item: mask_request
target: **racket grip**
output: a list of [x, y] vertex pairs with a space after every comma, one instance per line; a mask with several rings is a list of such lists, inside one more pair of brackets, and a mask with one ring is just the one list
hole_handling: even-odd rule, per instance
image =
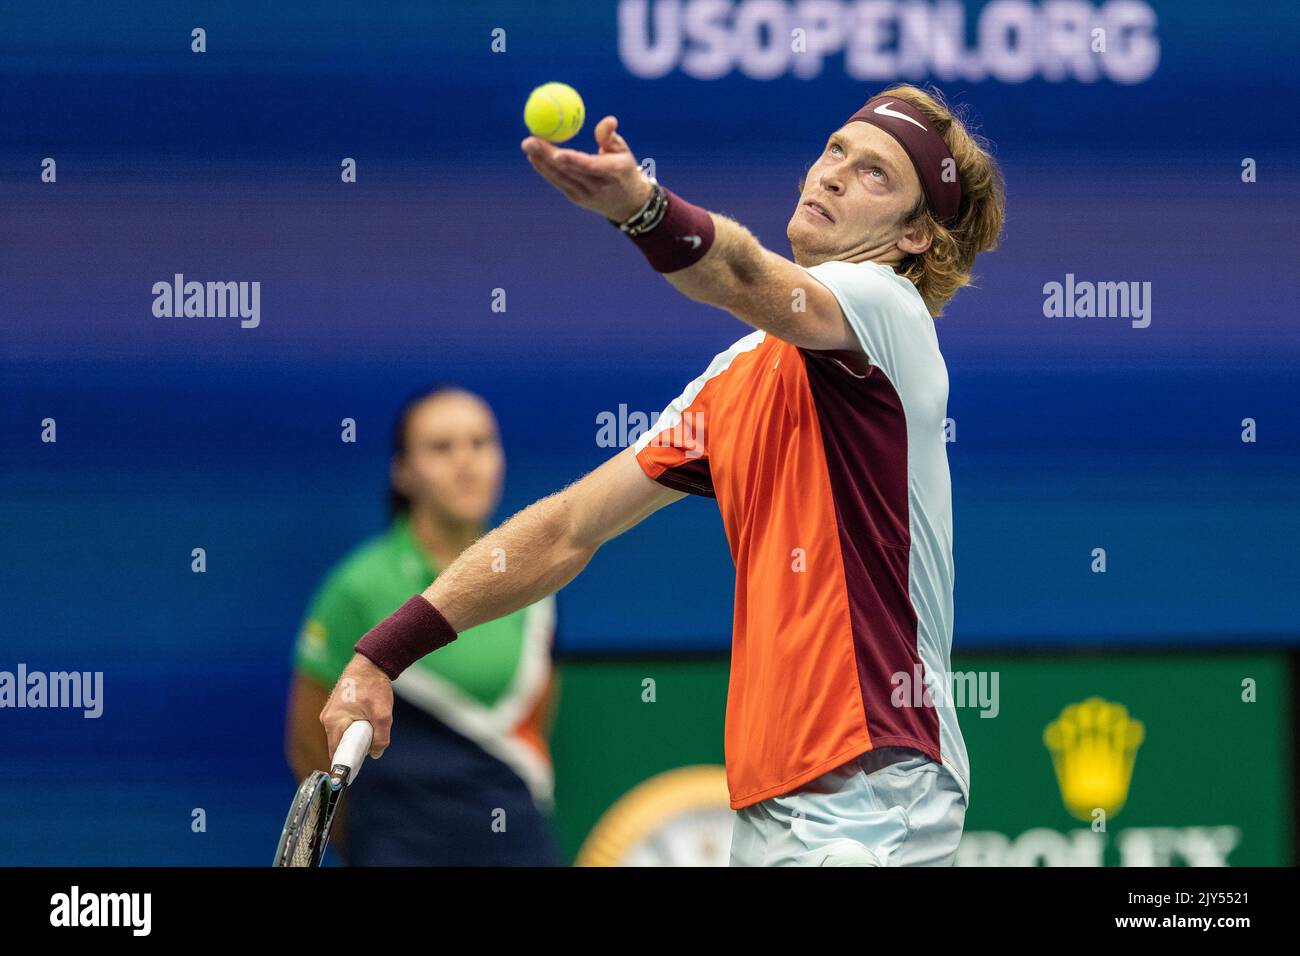
[[343, 782], [350, 784], [358, 775], [362, 763], [367, 755], [371, 745], [373, 730], [371, 723], [365, 720], [359, 720], [352, 723], [344, 733], [332, 760], [332, 770], [337, 777], [338, 768], [347, 767], [347, 776]]

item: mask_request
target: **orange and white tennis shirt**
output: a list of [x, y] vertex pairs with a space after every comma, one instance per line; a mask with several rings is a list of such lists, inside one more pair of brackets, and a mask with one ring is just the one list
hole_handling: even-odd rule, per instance
[[736, 569], [733, 642], [725, 737], [727, 774], [733, 810], [784, 794], [875, 747], [906, 747], [920, 751], [951, 770], [969, 796], [967, 754], [949, 692], [953, 607], [951, 488], [943, 434], [949, 382], [931, 317], [913, 283], [880, 264], [831, 261], [804, 270], [834, 293], [865, 354], [801, 349], [758, 330], [719, 354], [635, 444], [638, 463], [650, 477], [671, 488], [717, 498]]

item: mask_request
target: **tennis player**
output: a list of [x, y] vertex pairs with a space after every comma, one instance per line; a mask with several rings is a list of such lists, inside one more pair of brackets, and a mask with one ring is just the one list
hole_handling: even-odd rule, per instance
[[[933, 320], [970, 277], [977, 254], [996, 247], [1004, 217], [1001, 175], [987, 149], [935, 94], [900, 85], [872, 98], [832, 134], [805, 178], [787, 230], [794, 261], [768, 250], [737, 222], [694, 205], [644, 176], [611, 116], [596, 125], [597, 154], [586, 154], [528, 137], [521, 147], [536, 170], [575, 204], [604, 216], [633, 241], [671, 285], [687, 297], [725, 310], [756, 329], [713, 359], [636, 444], [558, 493], [534, 504], [465, 551], [435, 582], [362, 638], [345, 672], [358, 689], [352, 701], [335, 692], [320, 715], [332, 747], [354, 718], [375, 723], [374, 752], [389, 745], [392, 679], [463, 631], [537, 601], [571, 581], [605, 542], [688, 493], [716, 497], [737, 570], [725, 751], [734, 827], [732, 865], [951, 865], [969, 801], [968, 759], [948, 687], [953, 614], [951, 493], [943, 431], [949, 383]], [[497, 553], [508, 556], [508, 571], [493, 569]]]

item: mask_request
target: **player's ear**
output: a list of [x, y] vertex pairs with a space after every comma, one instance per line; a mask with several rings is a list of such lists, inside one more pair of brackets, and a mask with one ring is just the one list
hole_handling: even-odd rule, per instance
[[930, 217], [923, 211], [906, 223], [897, 243], [900, 249], [911, 255], [921, 255], [929, 249], [933, 240]]

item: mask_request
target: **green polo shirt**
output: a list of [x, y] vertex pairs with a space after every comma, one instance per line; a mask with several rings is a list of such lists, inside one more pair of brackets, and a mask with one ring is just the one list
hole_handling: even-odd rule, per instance
[[[312, 600], [295, 648], [296, 669], [331, 689], [354, 654], [353, 647], [361, 636], [434, 580], [438, 571], [415, 541], [407, 518], [399, 517], [386, 532], [361, 544], [330, 571]], [[524, 652], [526, 609], [464, 631], [455, 642], [419, 660], [411, 669], [423, 669], [451, 683], [486, 707], [493, 708], [512, 687]]]

